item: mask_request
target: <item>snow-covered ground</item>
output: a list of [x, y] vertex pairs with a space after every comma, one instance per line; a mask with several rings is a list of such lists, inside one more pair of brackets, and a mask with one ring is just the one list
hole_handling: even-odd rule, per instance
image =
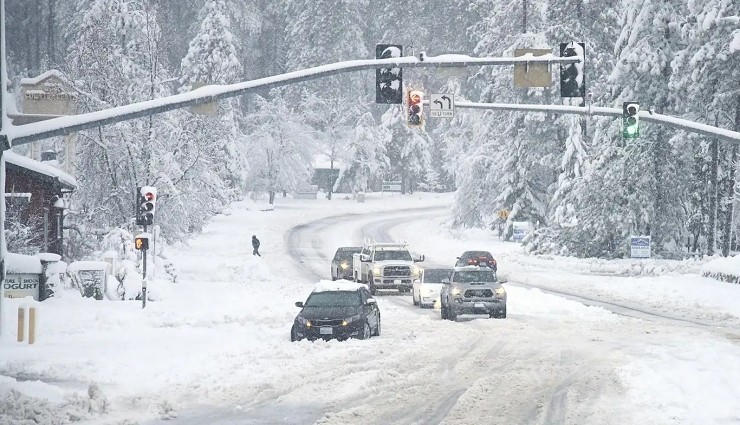
[[[451, 231], [444, 225], [451, 194], [372, 195], [362, 204], [336, 196], [333, 201], [279, 199], [271, 212], [250, 201], [236, 203], [186, 244], [168, 248], [167, 255], [177, 269], [177, 282], [169, 282], [163, 272], [148, 286], [156, 300], [148, 303], [84, 300], [71, 291], [37, 305], [40, 317], [35, 345], [15, 343], [15, 312], [23, 300], [6, 300], [0, 342], [0, 424], [76, 422], [102, 424], [144, 423], [166, 418], [178, 423], [453, 423], [483, 423], [672, 424], [740, 423], [740, 340], [736, 331], [740, 315], [740, 286], [699, 277], [700, 263], [663, 261], [602, 261], [525, 255], [518, 244], [500, 242], [490, 231]], [[437, 311], [415, 309], [407, 296], [380, 296], [378, 301], [383, 317], [383, 335], [367, 341], [289, 343], [289, 329], [297, 312], [294, 302], [304, 299], [318, 280], [329, 274], [329, 259], [338, 245], [355, 244], [379, 229], [409, 242], [433, 264], [451, 264], [461, 251], [480, 248], [492, 251], [499, 261], [500, 272], [509, 278], [509, 319], [442, 322]], [[625, 317], [550, 294], [532, 286], [572, 293], [688, 319], [686, 325], [655, 316], [653, 321]], [[254, 234], [262, 240], [262, 258], [251, 256], [250, 237]]]

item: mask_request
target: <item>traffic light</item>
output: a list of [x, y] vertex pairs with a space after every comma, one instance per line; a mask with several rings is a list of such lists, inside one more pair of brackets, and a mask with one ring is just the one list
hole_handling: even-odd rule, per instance
[[560, 81], [561, 97], [585, 97], [585, 75], [584, 71], [585, 53], [585, 43], [580, 43], [573, 42], [569, 43], [560, 43], [560, 57], [569, 57], [580, 56], [582, 60], [580, 63], [566, 64], [561, 64], [560, 71]]
[[639, 137], [639, 111], [640, 107], [638, 102], [623, 102], [623, 126], [622, 130], [624, 139], [634, 139]]
[[424, 93], [419, 90], [408, 89], [406, 93], [406, 119], [408, 127], [417, 128], [423, 126], [423, 99]]
[[135, 249], [140, 250], [148, 250], [149, 248], [149, 239], [147, 235], [139, 235], [135, 236], [134, 240], [135, 244]]
[[[376, 103], [385, 104], [401, 104], [403, 99], [402, 68], [397, 67], [395, 68], [382, 68], [376, 69]], [[402, 56], [402, 45], [382, 44], [376, 44], [376, 59], [399, 58]]]
[[138, 187], [138, 199], [136, 207], [136, 225], [152, 225], [155, 211], [155, 206], [157, 194], [157, 188], [149, 186]]

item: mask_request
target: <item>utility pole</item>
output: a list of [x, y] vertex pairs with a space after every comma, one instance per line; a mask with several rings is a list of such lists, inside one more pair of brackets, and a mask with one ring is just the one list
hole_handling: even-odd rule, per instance
[[523, 8], [523, 33], [526, 33], [527, 31], [527, 0], [522, 0]]
[[0, 146], [0, 252], [0, 337], [4, 330], [3, 315], [4, 317], [4, 303], [5, 297], [4, 290], [4, 286], [6, 266], [7, 250], [4, 231], [5, 217], [5, 167], [2, 161], [2, 157], [5, 150], [9, 149], [8, 139], [5, 133], [7, 124], [6, 116], [7, 112], [4, 107], [5, 96], [4, 95], [7, 85], [6, 67], [5, 58], [5, 4], [4, 0], [0, 0]]

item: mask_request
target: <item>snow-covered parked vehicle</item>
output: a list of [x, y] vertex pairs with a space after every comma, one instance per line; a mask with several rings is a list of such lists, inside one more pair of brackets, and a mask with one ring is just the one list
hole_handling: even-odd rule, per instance
[[370, 243], [365, 245], [360, 253], [353, 255], [353, 270], [355, 281], [367, 284], [372, 294], [376, 294], [378, 289], [390, 289], [408, 293], [411, 289], [414, 280], [418, 280], [422, 270], [414, 263], [424, 261], [424, 255], [412, 257], [407, 244], [403, 243]]

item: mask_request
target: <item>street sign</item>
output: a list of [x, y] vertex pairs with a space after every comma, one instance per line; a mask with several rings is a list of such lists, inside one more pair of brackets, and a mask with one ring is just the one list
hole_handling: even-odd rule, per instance
[[[522, 63], [514, 65], [514, 83], [516, 87], [549, 87], [552, 82], [552, 74], [551, 65], [547, 63]], [[552, 49], [516, 49], [514, 53], [515, 57], [523, 56], [530, 53], [533, 57], [546, 55], [552, 53]]]
[[502, 209], [498, 211], [498, 216], [500, 220], [507, 220], [509, 215], [509, 211], [506, 209]]
[[631, 258], [650, 258], [651, 254], [651, 236], [632, 236], [631, 241], [630, 248]]
[[525, 221], [513, 221], [512, 224], [512, 240], [520, 242], [530, 233], [530, 223]]
[[431, 94], [429, 102], [430, 112], [430, 117], [435, 118], [454, 118], [454, 94]]

